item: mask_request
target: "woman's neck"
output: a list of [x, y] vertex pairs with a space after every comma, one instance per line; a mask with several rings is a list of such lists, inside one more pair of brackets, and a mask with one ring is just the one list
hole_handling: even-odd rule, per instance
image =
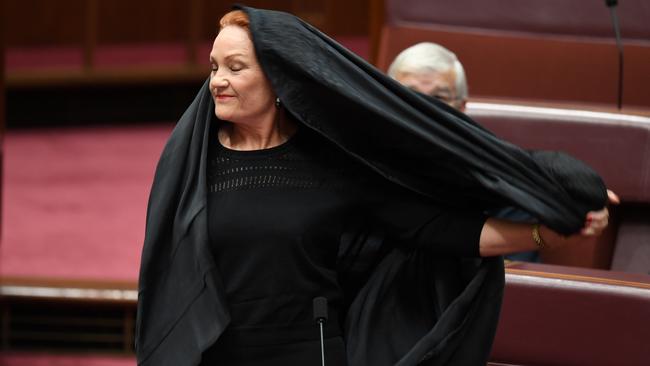
[[271, 148], [285, 143], [296, 131], [298, 126], [293, 120], [284, 117], [284, 113], [278, 113], [276, 117], [272, 123], [260, 124], [255, 124], [235, 123], [227, 122], [221, 125], [218, 134], [219, 141], [224, 146], [230, 149], [243, 151], [258, 150]]

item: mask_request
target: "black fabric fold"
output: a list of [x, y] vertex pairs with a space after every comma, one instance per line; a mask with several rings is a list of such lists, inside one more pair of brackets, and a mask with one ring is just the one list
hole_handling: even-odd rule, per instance
[[587, 199], [571, 196], [560, 182], [524, 150], [499, 139], [466, 116], [441, 103], [437, 103], [399, 84], [307, 23], [287, 13], [244, 8], [250, 17], [253, 40], [259, 61], [284, 105], [304, 123], [313, 128], [396, 183], [404, 185], [442, 203], [460, 207], [478, 207], [488, 205], [513, 205], [527, 211], [558, 232], [569, 234], [577, 232], [583, 224], [586, 212], [597, 207], [603, 207], [606, 201], [604, 186], [598, 175], [592, 172], [588, 186], [600, 187]]
[[[557, 160], [560, 155], [531, 153], [500, 140], [465, 115], [408, 90], [300, 19], [285, 13], [241, 7], [249, 15], [256, 55], [282, 104], [297, 120], [392, 182], [426, 196], [444, 206], [474, 210], [497, 206], [518, 206], [562, 234], [574, 233], [581, 228], [586, 212], [605, 205], [606, 193], [600, 176], [575, 159]], [[503, 261], [500, 257], [477, 259], [435, 257], [423, 250], [401, 250], [371, 234], [342, 239], [338, 269], [349, 303], [344, 330], [350, 366], [381, 365], [478, 365], [486, 362], [497, 325], [504, 283]], [[202, 354], [231, 322], [218, 270], [208, 246], [206, 203], [206, 159], [210, 124], [216, 122], [214, 103], [206, 82], [175, 128], [160, 158], [150, 195], [140, 275], [136, 346], [138, 365], [198, 365]], [[581, 182], [574, 185], [577, 171]]]

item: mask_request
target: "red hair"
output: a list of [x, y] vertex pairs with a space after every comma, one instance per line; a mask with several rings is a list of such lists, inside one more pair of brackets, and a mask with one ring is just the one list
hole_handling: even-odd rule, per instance
[[221, 18], [219, 22], [219, 27], [220, 25], [219, 31], [228, 26], [238, 26], [246, 30], [250, 38], [251, 36], [249, 24], [250, 24], [249, 17], [244, 11], [240, 10], [234, 10], [227, 13]]

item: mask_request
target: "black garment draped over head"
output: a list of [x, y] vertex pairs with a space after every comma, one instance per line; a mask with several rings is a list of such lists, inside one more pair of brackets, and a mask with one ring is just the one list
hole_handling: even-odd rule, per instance
[[[557, 231], [568, 235], [581, 229], [586, 212], [603, 207], [606, 202], [606, 190], [600, 177], [584, 164], [561, 153], [529, 152], [500, 140], [458, 111], [406, 89], [302, 20], [285, 13], [243, 7], [249, 16], [257, 58], [285, 108], [301, 122], [393, 182], [430, 197], [442, 205], [474, 210], [498, 206], [517, 206]], [[485, 365], [496, 329], [504, 282], [503, 263], [501, 257], [478, 259], [442, 258], [422, 250], [387, 249], [387, 244], [372, 236], [343, 238], [339, 255], [339, 273], [345, 289], [355, 293], [345, 321], [345, 334], [349, 365]], [[139, 365], [198, 365], [202, 352], [215, 342], [230, 321], [220, 276], [208, 246], [206, 203], [206, 159], [210, 124], [214, 118], [214, 104], [206, 82], [175, 128], [160, 157], [150, 195], [140, 275], [136, 346]]]

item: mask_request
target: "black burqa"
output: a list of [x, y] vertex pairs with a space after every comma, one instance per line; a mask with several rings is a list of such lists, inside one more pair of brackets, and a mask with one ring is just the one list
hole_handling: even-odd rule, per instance
[[[406, 89], [311, 26], [286, 13], [242, 7], [250, 18], [252, 36], [258, 59], [284, 107], [304, 124], [389, 180], [425, 195], [443, 205], [475, 210], [508, 205], [524, 209], [558, 232], [569, 234], [580, 230], [587, 211], [602, 208], [607, 201], [604, 183], [592, 170], [572, 158], [557, 153], [531, 153], [498, 139], [463, 114]], [[504, 283], [502, 258], [471, 259], [434, 257], [425, 250], [388, 249], [380, 239], [371, 236], [343, 238], [339, 258], [340, 277], [344, 285], [354, 289], [344, 328], [349, 365], [484, 365], [490, 351], [498, 319]], [[209, 125], [214, 119], [214, 104], [206, 83], [180, 120], [165, 147], [157, 167], [149, 201], [145, 239], [140, 273], [136, 339], [138, 365], [198, 365], [202, 351], [215, 342], [230, 320], [220, 277], [208, 245], [207, 226], [206, 160]]]

